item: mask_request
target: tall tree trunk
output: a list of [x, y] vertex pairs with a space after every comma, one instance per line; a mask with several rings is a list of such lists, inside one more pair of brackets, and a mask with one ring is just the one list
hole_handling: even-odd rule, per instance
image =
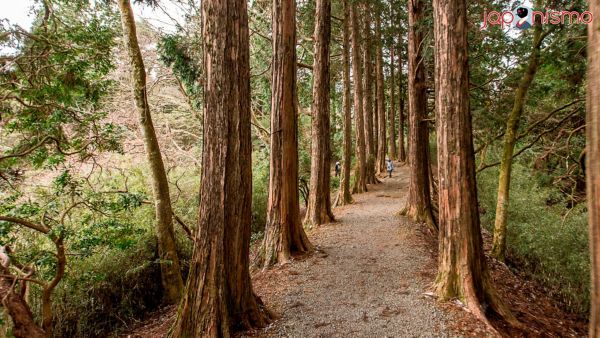
[[377, 116], [378, 120], [377, 123], [378, 127], [377, 158], [377, 172], [380, 174], [386, 174], [386, 165], [385, 161], [386, 153], [386, 129], [385, 98], [384, 78], [383, 71], [383, 54], [382, 50], [383, 46], [382, 41], [381, 18], [381, 10], [378, 10], [376, 20], [376, 78], [377, 100]]
[[179, 259], [177, 253], [175, 235], [173, 225], [172, 210], [168, 180], [158, 142], [153, 124], [147, 97], [146, 74], [143, 60], [137, 39], [135, 21], [129, 0], [119, 0], [124, 39], [127, 47], [131, 69], [131, 73], [133, 92], [148, 161], [152, 176], [152, 186], [154, 195], [156, 220], [155, 224], [160, 260], [162, 285], [165, 292], [164, 297], [165, 303], [174, 304], [179, 301], [184, 288]]
[[348, 0], [343, 0], [344, 19], [343, 28], [342, 64], [343, 68], [343, 131], [343, 156], [342, 173], [340, 185], [340, 190], [338, 200], [338, 205], [352, 204], [352, 200], [350, 188], [352, 149], [352, 135], [351, 104], [350, 71], [350, 40], [349, 36], [350, 32], [350, 10]]
[[436, 85], [435, 102], [437, 117], [439, 193], [439, 257], [438, 274], [435, 285], [437, 293], [441, 300], [460, 299], [479, 318], [486, 321], [486, 307], [512, 322], [516, 321], [510, 312], [498, 299], [492, 286], [483, 251], [478, 207], [471, 116], [469, 104], [468, 46], [467, 39], [468, 28], [466, 0], [434, 0], [435, 65], [435, 81]]
[[389, 156], [390, 160], [394, 160], [398, 159], [398, 156], [396, 144], [396, 113], [395, 82], [395, 67], [394, 63], [395, 55], [394, 43], [393, 39], [390, 48], [390, 85], [390, 101], [388, 118], [389, 138], [388, 137], [389, 145]]
[[428, 152], [429, 142], [427, 121], [425, 121], [427, 105], [425, 75], [422, 46], [423, 42], [423, 32], [422, 25], [424, 17], [424, 0], [408, 0], [409, 22], [408, 71], [409, 129], [410, 127], [409, 142], [410, 180], [407, 204], [401, 214], [405, 215], [417, 222], [426, 224], [433, 233], [438, 230], [433, 217], [431, 200], [429, 176], [429, 157]]
[[506, 251], [506, 243], [507, 221], [509, 202], [509, 195], [513, 155], [519, 123], [523, 112], [525, 101], [529, 88], [533, 81], [539, 65], [541, 44], [544, 38], [542, 34], [542, 27], [541, 23], [536, 23], [534, 28], [532, 49], [529, 58], [528, 65], [516, 91], [513, 107], [508, 117], [504, 136], [503, 149], [500, 166], [496, 212], [492, 251], [492, 256], [501, 261], [505, 261]]
[[376, 151], [373, 134], [373, 119], [374, 115], [373, 96], [373, 73], [371, 49], [372, 45], [371, 30], [371, 7], [369, 1], [363, 1], [361, 4], [363, 20], [362, 21], [363, 25], [364, 37], [362, 41], [363, 63], [363, 86], [363, 108], [362, 108], [364, 124], [364, 136], [366, 144], [366, 157], [367, 161], [366, 172], [366, 184], [373, 184], [378, 183], [375, 174], [375, 161]]
[[289, 261], [292, 255], [307, 253], [314, 250], [301, 224], [299, 212], [298, 181], [297, 97], [296, 86], [296, 31], [295, 18], [296, 4], [295, 0], [273, 0], [273, 9], [272, 22], [273, 26], [272, 97], [271, 127], [270, 172], [268, 216], [263, 245], [261, 252], [264, 267]]
[[405, 93], [403, 77], [403, 66], [402, 49], [398, 47], [398, 62], [399, 68], [398, 72], [399, 76], [399, 104], [398, 143], [398, 160], [403, 163], [407, 162], [406, 150], [405, 145], [405, 113], [404, 115], [405, 107]]
[[269, 315], [253, 292], [249, 272], [249, 248], [251, 232], [252, 172], [251, 165], [251, 153], [249, 35], [246, 0], [204, 0], [202, 4], [203, 22], [205, 81], [203, 160], [198, 231], [186, 290], [179, 309], [176, 321], [171, 333], [171, 337], [229, 337], [234, 330], [265, 326], [269, 319]]
[[331, 0], [316, 0], [315, 33], [313, 79], [312, 129], [311, 170], [309, 197], [305, 223], [316, 226], [333, 221], [334, 217], [331, 208], [330, 185], [331, 160], [330, 139], [330, 65], [329, 57], [331, 32]]
[[[600, 337], [600, 20], [595, 19], [588, 29], [588, 67], [587, 102], [587, 121], [586, 125], [587, 141], [586, 155], [587, 161], [586, 175], [587, 181], [587, 197], [590, 234], [589, 236], [592, 264], [592, 278], [591, 311], [589, 333], [590, 338]], [[600, 17], [600, 3], [596, 1], [590, 1], [590, 9], [596, 18]]]
[[354, 94], [353, 98], [354, 102], [355, 129], [356, 147], [356, 156], [358, 160], [355, 171], [355, 180], [353, 189], [353, 193], [360, 193], [368, 191], [366, 183], [367, 177], [367, 167], [366, 150], [363, 108], [363, 92], [362, 75], [363, 75], [361, 55], [361, 38], [358, 19], [358, 7], [355, 1], [351, 0], [350, 11], [351, 30], [352, 52], [352, 68], [354, 83]]

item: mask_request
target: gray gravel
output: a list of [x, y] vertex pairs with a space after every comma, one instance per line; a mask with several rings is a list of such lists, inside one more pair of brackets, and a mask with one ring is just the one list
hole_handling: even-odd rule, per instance
[[435, 337], [451, 335], [446, 326], [452, 315], [442, 311], [433, 300], [424, 295], [433, 281], [435, 265], [414, 224], [401, 217], [395, 215], [404, 204], [407, 193], [408, 176], [405, 168], [398, 168], [393, 179], [382, 179], [383, 184], [371, 186], [367, 194], [354, 195], [355, 204], [334, 209], [338, 222], [320, 227], [309, 232], [309, 237], [319, 250], [316, 254], [269, 271], [258, 273], [254, 278], [255, 290], [269, 308], [279, 314], [280, 319], [255, 335], [267, 337]]

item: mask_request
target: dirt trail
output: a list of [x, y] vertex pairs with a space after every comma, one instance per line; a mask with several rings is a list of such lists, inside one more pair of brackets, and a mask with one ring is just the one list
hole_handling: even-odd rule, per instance
[[320, 251], [304, 260], [297, 260], [284, 266], [254, 275], [255, 291], [271, 309], [282, 317], [269, 327], [256, 333], [260, 336], [311, 337], [384, 337], [446, 336], [451, 335], [447, 326], [452, 314], [440, 309], [433, 300], [424, 295], [434, 279], [432, 258], [417, 229], [417, 225], [395, 215], [405, 202], [408, 186], [408, 176], [406, 168], [397, 168], [393, 178], [382, 179], [383, 184], [369, 186], [369, 192], [354, 196], [355, 204], [334, 209], [337, 222], [309, 231], [309, 237]]

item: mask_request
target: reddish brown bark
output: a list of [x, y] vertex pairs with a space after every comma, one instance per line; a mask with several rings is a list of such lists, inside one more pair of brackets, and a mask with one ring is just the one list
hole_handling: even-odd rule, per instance
[[285, 263], [294, 255], [310, 252], [313, 248], [307, 237], [301, 224], [299, 212], [298, 179], [297, 99], [296, 82], [296, 32], [295, 17], [296, 5], [295, 0], [274, 0], [272, 20], [273, 28], [272, 95], [270, 167], [270, 175], [268, 209], [268, 216], [261, 255], [263, 268], [279, 263]]
[[[586, 126], [587, 140], [586, 150], [587, 166], [586, 170], [588, 214], [590, 234], [589, 238], [590, 244], [592, 264], [592, 278], [591, 309], [589, 333], [591, 338], [600, 337], [600, 20], [596, 19], [588, 26], [588, 72], [587, 105], [587, 122]], [[590, 9], [595, 18], [600, 18], [600, 3], [596, 1], [590, 1]]]
[[342, 64], [343, 70], [343, 100], [342, 104], [343, 114], [343, 160], [339, 195], [337, 199], [337, 205], [343, 205], [350, 204], [353, 202], [350, 189], [352, 150], [352, 133], [351, 104], [350, 71], [350, 10], [348, 0], [343, 0], [344, 19], [343, 26]]
[[359, 28], [358, 7], [355, 1], [352, 1], [350, 8], [351, 36], [352, 44], [352, 68], [354, 83], [354, 94], [353, 98], [354, 102], [355, 129], [356, 145], [356, 151], [357, 163], [355, 171], [355, 180], [353, 189], [353, 193], [361, 193], [367, 191], [366, 181], [367, 173], [366, 142], [365, 144], [363, 105], [363, 86], [362, 81], [363, 75], [361, 55], [361, 37]]
[[395, 63], [394, 65], [395, 56], [394, 41], [391, 42], [390, 49], [390, 102], [388, 114], [388, 121], [389, 135], [388, 139], [389, 145], [389, 158], [392, 160], [398, 160], [398, 154], [396, 144], [396, 108], [395, 85]]
[[373, 103], [374, 93], [373, 79], [374, 79], [373, 73], [372, 52], [371, 21], [372, 9], [369, 1], [364, 1], [361, 3], [362, 31], [365, 33], [362, 42], [363, 83], [362, 110], [364, 124], [363, 129], [366, 148], [366, 183], [369, 184], [379, 183], [375, 176], [375, 172], [376, 150], [373, 133], [374, 129], [374, 116], [375, 112]]
[[187, 286], [171, 333], [171, 337], [228, 337], [237, 329], [265, 326], [269, 318], [260, 301], [253, 293], [249, 271], [249, 255], [252, 190], [251, 151], [249, 39], [247, 8], [247, 0], [204, 0], [202, 4], [203, 20], [205, 83], [203, 155], [202, 179], [200, 197], [199, 222]]
[[331, 0], [316, 0], [315, 27], [314, 38], [315, 36], [313, 77], [314, 79], [313, 88], [312, 121], [311, 169], [310, 188], [305, 224], [316, 226], [334, 221], [334, 216], [331, 209], [330, 186], [331, 157], [330, 142], [330, 63], [329, 59], [331, 31]]
[[21, 296], [21, 295], [14, 291], [13, 285], [14, 280], [3, 276], [0, 280], [0, 296], [3, 300], [2, 304], [6, 309], [13, 322], [12, 334], [17, 338], [43, 338], [47, 336], [42, 329], [35, 321], [28, 305]]
[[386, 174], [386, 154], [387, 150], [386, 135], [386, 125], [385, 102], [385, 93], [383, 69], [383, 51], [381, 23], [381, 11], [378, 11], [376, 19], [376, 82], [377, 104], [377, 140], [377, 159], [376, 168], [378, 174]]
[[434, 0], [435, 65], [437, 134], [438, 139], [439, 211], [439, 257], [438, 274], [435, 286], [440, 300], [459, 299], [479, 318], [486, 321], [486, 309], [514, 322], [514, 317], [498, 299], [492, 285], [484, 257], [478, 209], [471, 117], [469, 102], [469, 76], [468, 72], [467, 15], [466, 0]]
[[429, 169], [429, 157], [428, 153], [429, 143], [428, 128], [426, 118], [427, 99], [426, 94], [425, 72], [423, 60], [423, 33], [422, 24], [424, 17], [424, 2], [420, 0], [408, 0], [409, 21], [408, 72], [409, 130], [409, 151], [410, 175], [409, 194], [405, 208], [400, 212], [415, 221], [426, 224], [432, 232], [438, 231], [433, 217], [431, 201]]
[[404, 63], [402, 57], [401, 49], [398, 49], [398, 63], [399, 67], [398, 71], [399, 75], [399, 95], [398, 93], [399, 99], [398, 138], [398, 160], [401, 162], [407, 162], [406, 150], [405, 145], [405, 107], [405, 88], [403, 78], [403, 65]]

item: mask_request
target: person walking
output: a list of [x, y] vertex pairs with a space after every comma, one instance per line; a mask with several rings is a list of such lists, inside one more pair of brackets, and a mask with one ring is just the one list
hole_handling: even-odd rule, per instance
[[386, 159], [387, 165], [388, 177], [390, 178], [392, 177], [392, 173], [394, 169], [394, 167], [393, 163], [390, 159]]
[[341, 165], [339, 161], [338, 160], [335, 164], [335, 176], [338, 177], [340, 176], [341, 169]]

